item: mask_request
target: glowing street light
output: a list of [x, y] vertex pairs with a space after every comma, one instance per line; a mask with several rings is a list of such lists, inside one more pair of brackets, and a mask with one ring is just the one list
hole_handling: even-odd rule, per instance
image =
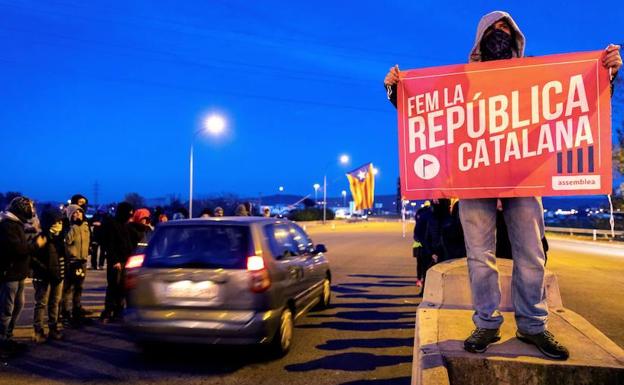
[[201, 134], [207, 134], [213, 137], [217, 137], [221, 135], [225, 132], [226, 122], [222, 116], [216, 114], [212, 114], [203, 121], [202, 127], [195, 131], [191, 141], [190, 152], [190, 165], [189, 169], [190, 174], [189, 187], [189, 218], [192, 218], [193, 214], [193, 165], [194, 143], [197, 136]]
[[344, 165], [348, 164], [350, 161], [350, 157], [348, 155], [344, 154], [342, 154], [339, 158], [340, 163]]
[[320, 184], [316, 183], [313, 186], [313, 187], [315, 191], [315, 205], [317, 201], [318, 200], [317, 195], [319, 187], [320, 189]]
[[278, 190], [281, 192], [285, 191], [284, 190], [284, 187], [283, 186], [279, 186]]
[[223, 133], [225, 129], [226, 123], [223, 117], [219, 115], [214, 114], [205, 119], [204, 124], [204, 128], [208, 133], [212, 135], [217, 136]]
[[346, 207], [346, 197], [347, 193], [346, 190], [342, 190], [341, 195], [342, 193], [343, 201], [343, 207]]

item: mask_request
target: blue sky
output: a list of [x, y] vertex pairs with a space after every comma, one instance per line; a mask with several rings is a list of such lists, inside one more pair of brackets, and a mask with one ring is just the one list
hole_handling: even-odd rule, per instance
[[[188, 161], [191, 138], [205, 115], [217, 110], [228, 120], [228, 136], [217, 141], [200, 137], [195, 144], [195, 194], [199, 196], [230, 192], [245, 196], [274, 194], [282, 185], [287, 193], [308, 194], [328, 170], [328, 195], [337, 196], [349, 186], [337, 158], [342, 152], [351, 155], [353, 168], [371, 160], [379, 169], [377, 193], [394, 194], [398, 172], [396, 112], [387, 101], [381, 81], [389, 67], [397, 62], [404, 69], [466, 62], [481, 15], [496, 9], [509, 10], [527, 37], [527, 56], [600, 49], [610, 42], [624, 43], [621, 17], [624, 13], [624, 2], [564, 2], [490, 1], [343, 1], [339, 2], [233, 1], [20, 1], [0, 0], [0, 82], [2, 86], [0, 116], [2, 173], [0, 191], [16, 190], [40, 200], [64, 200], [78, 191], [92, 198], [94, 182], [99, 182], [101, 202], [118, 200], [132, 190], [148, 198], [175, 194], [188, 196]], [[615, 113], [616, 125], [622, 124], [621, 106]], [[615, 99], [622, 100], [621, 86]]]

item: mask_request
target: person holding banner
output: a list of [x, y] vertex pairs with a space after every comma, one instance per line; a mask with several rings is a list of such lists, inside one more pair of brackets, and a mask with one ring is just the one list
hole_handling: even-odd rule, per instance
[[[543, 354], [550, 358], [564, 360], [569, 357], [569, 351], [546, 329], [548, 314], [544, 284], [545, 256], [542, 240], [544, 233], [543, 209], [540, 197], [501, 197], [505, 222], [508, 229], [514, 263], [512, 282], [512, 292], [517, 330], [516, 335], [521, 341], [535, 345]], [[459, 209], [465, 238], [474, 312], [473, 318], [476, 328], [464, 342], [465, 350], [475, 353], [485, 352], [490, 344], [500, 340], [500, 327], [504, 319], [499, 309], [501, 293], [495, 255], [496, 245], [496, 207], [497, 197], [462, 199]], [[524, 57], [525, 37], [515, 22], [507, 12], [495, 11], [484, 16], [478, 24], [475, 42], [469, 57], [469, 62], [481, 62]], [[612, 82], [622, 64], [618, 46], [610, 44], [602, 56], [602, 65], [609, 70]], [[384, 82], [390, 101], [397, 107], [397, 87], [400, 77], [399, 67], [395, 64], [386, 75]]]

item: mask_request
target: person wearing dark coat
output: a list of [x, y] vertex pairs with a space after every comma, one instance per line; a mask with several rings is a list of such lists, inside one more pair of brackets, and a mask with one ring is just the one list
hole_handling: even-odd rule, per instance
[[415, 215], [415, 224], [413, 237], [414, 241], [413, 248], [413, 255], [416, 259], [417, 267], [417, 279], [416, 283], [417, 287], [424, 287], [424, 283], [426, 271], [432, 264], [431, 255], [428, 250], [424, 247], [428, 221], [431, 218], [432, 212], [431, 206], [427, 204], [418, 209]]
[[[62, 234], [63, 218], [63, 213], [54, 207], [42, 212], [41, 221], [42, 234], [47, 238], [47, 244], [33, 254], [32, 262], [33, 284], [35, 301], [33, 323], [34, 332], [33, 341], [37, 343], [43, 342], [48, 338], [55, 340], [62, 340], [62, 334], [57, 326], [65, 272], [65, 246]], [[49, 335], [44, 332], [44, 322], [46, 307], [48, 316]]]
[[128, 223], [129, 233], [133, 251], [134, 251], [139, 247], [145, 247], [151, 235], [153, 229], [150, 225], [150, 217], [151, 215], [149, 210], [145, 208], [141, 208], [136, 210], [132, 216], [132, 220]]
[[132, 240], [128, 223], [133, 214], [134, 209], [130, 203], [122, 202], [117, 205], [115, 217], [107, 220], [102, 224], [102, 229], [101, 246], [106, 253], [107, 263], [107, 284], [105, 304], [105, 308], [100, 317], [103, 323], [122, 320], [122, 316], [125, 293], [124, 287], [125, 271], [125, 265], [133, 250]]
[[457, 203], [453, 208], [453, 212], [451, 212], [451, 201], [448, 199], [439, 199], [432, 204], [433, 209], [433, 213], [428, 223], [425, 238], [425, 247], [431, 253], [434, 264], [451, 259], [466, 257], [466, 252], [461, 224], [459, 219]]
[[30, 270], [30, 259], [33, 253], [47, 244], [46, 238], [39, 235], [28, 241], [24, 228], [26, 223], [34, 217], [33, 201], [26, 197], [20, 196], [13, 199], [5, 212], [0, 215], [0, 356], [9, 356], [24, 350], [24, 345], [12, 340], [12, 334], [15, 323], [19, 316], [21, 308], [15, 304], [23, 300], [23, 293], [24, 281]]

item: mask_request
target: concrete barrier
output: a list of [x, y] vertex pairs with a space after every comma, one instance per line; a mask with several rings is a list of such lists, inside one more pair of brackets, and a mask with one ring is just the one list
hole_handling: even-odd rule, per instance
[[551, 385], [566, 384], [624, 384], [624, 351], [578, 314], [563, 307], [556, 277], [550, 270], [546, 275], [546, 295], [549, 308], [549, 328], [570, 351], [570, 358], [566, 361], [556, 361], [545, 358], [535, 347], [518, 341], [515, 337], [516, 328], [510, 291], [511, 273], [513, 265], [511, 260], [498, 260], [501, 286], [501, 310], [505, 319], [501, 329], [501, 341], [490, 346], [487, 352], [482, 354], [469, 353], [463, 350], [463, 342], [473, 329], [469, 279], [465, 258], [437, 264], [428, 271], [423, 301], [418, 307], [415, 334], [412, 385], [514, 384], [529, 385], [546, 384]]

